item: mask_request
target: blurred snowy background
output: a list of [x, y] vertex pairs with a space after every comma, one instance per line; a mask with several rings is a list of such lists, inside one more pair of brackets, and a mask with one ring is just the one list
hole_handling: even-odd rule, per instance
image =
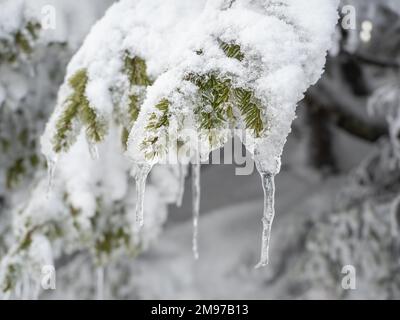
[[[356, 10], [356, 29], [348, 30], [338, 27], [335, 46], [330, 54], [323, 78], [309, 90], [298, 108], [298, 115], [284, 152], [282, 171], [276, 179], [276, 219], [272, 230], [271, 263], [267, 268], [254, 270], [259, 252], [261, 226], [262, 190], [258, 173], [247, 176], [235, 176], [235, 165], [202, 165], [202, 187], [199, 243], [200, 259], [195, 262], [191, 249], [192, 227], [190, 178], [187, 182], [182, 206], [169, 205], [165, 227], [157, 231], [158, 237], [134, 258], [123, 257], [109, 263], [99, 274], [85, 250], [72, 250], [70, 255], [56, 255], [57, 287], [54, 291], [37, 291], [41, 298], [93, 299], [101, 293], [103, 298], [142, 299], [306, 299], [310, 298], [343, 299], [365, 298], [400, 299], [400, 238], [400, 3], [396, 0], [346, 0], [341, 5], [352, 5]], [[76, 3], [65, 0], [36, 0], [29, 3], [39, 11], [46, 5], [53, 5], [57, 12], [56, 30], [45, 30], [30, 59], [24, 58], [15, 62], [6, 57], [8, 43], [1, 37], [0, 58], [0, 259], [5, 256], [14, 240], [12, 225], [20, 221], [13, 216], [13, 209], [25, 201], [30, 194], [41, 162], [37, 145], [45, 124], [55, 104], [56, 94], [64, 76], [67, 63], [79, 47], [93, 24], [113, 1], [109, 0], [86, 0]], [[344, 290], [342, 286], [342, 267], [353, 265], [356, 271], [356, 290]], [[8, 18], [2, 13], [7, 0], [0, 0], [0, 37], [6, 31], [3, 27]], [[153, 210], [165, 211], [168, 201], [153, 200]], [[15, 297], [30, 298], [26, 283], [22, 288], [18, 288]], [[171, 177], [161, 189], [170, 188], [175, 179]], [[154, 200], [161, 197], [158, 193], [155, 182]], [[159, 175], [172, 174], [159, 171]], [[29, 165], [23, 164], [29, 158]]]

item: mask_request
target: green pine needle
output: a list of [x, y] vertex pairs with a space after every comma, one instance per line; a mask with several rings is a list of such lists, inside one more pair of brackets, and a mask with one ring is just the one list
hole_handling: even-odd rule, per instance
[[147, 66], [145, 60], [141, 59], [140, 57], [136, 57], [132, 58], [128, 56], [125, 59], [125, 68], [129, 78], [130, 83], [133, 87], [134, 85], [141, 86], [147, 86], [151, 85], [152, 82], [148, 76], [147, 71]]
[[149, 119], [148, 125], [146, 127], [147, 130], [150, 130], [155, 131], [163, 127], [168, 127], [169, 125], [169, 111], [170, 103], [167, 99], [163, 99], [155, 106], [161, 113], [161, 115], [155, 114], [157, 113], [152, 113]]
[[169, 121], [170, 101], [167, 99], [163, 99], [154, 107], [160, 112], [154, 112], [150, 115], [146, 129], [147, 130], [153, 133], [143, 141], [141, 145], [141, 149], [145, 151], [145, 156], [147, 160], [151, 160], [162, 153], [162, 150], [158, 147], [156, 147], [156, 144], [159, 140], [160, 129], [169, 127]]
[[[201, 76], [191, 74], [185, 79], [197, 85], [201, 99], [201, 103], [196, 110], [196, 114], [200, 115], [200, 128], [206, 130], [212, 130], [220, 128], [225, 124], [236, 120], [234, 115], [233, 106], [238, 108], [242, 116], [247, 129], [253, 130], [256, 137], [260, 137], [264, 130], [264, 124], [262, 118], [262, 109], [258, 101], [255, 97], [252, 91], [241, 88], [234, 88], [229, 79], [222, 79], [214, 74], [210, 74]], [[211, 113], [206, 107], [211, 106]]]
[[264, 126], [262, 118], [261, 106], [257, 103], [259, 103], [255, 98], [253, 92], [242, 88], [236, 88], [233, 90], [236, 104], [241, 112], [243, 118], [247, 129], [253, 130], [256, 137], [260, 137], [264, 130]]
[[139, 114], [140, 109], [139, 106], [139, 97], [136, 95], [131, 95], [129, 98], [129, 107], [128, 105], [129, 118], [131, 126], [132, 126], [134, 122], [136, 122], [137, 119]]
[[7, 171], [6, 180], [6, 185], [8, 189], [12, 189], [20, 180], [22, 176], [26, 173], [26, 167], [24, 163], [24, 159], [22, 158], [18, 158], [15, 162]]
[[85, 94], [88, 78], [86, 69], [81, 69], [74, 74], [69, 80], [69, 84], [73, 90], [73, 93], [66, 99], [66, 106], [64, 111], [56, 123], [56, 133], [53, 139], [53, 143], [54, 151], [58, 153], [62, 151], [67, 151], [72, 145], [76, 137], [73, 136], [73, 122], [79, 120], [85, 126], [87, 138], [94, 143], [98, 143], [102, 141], [106, 132], [106, 126], [103, 122], [99, 120], [97, 115], [94, 110], [90, 107], [90, 104]]
[[[125, 58], [124, 66], [125, 66], [124, 72], [128, 75], [129, 83], [131, 88], [135, 86], [143, 87], [143, 91], [145, 91], [146, 87], [152, 84], [152, 82], [147, 73], [147, 66], [145, 60], [138, 57], [131, 58], [128, 53]], [[124, 148], [126, 149], [128, 140], [129, 132], [138, 118], [140, 112], [140, 108], [141, 100], [140, 95], [134, 94], [130, 94], [128, 100], [128, 116], [129, 122], [123, 121], [124, 127], [122, 134], [122, 140]]]
[[227, 57], [239, 60], [239, 61], [243, 61], [243, 60], [245, 57], [246, 56], [242, 53], [241, 48], [239, 45], [235, 44], [230, 44], [219, 40], [220, 47], [224, 52]]

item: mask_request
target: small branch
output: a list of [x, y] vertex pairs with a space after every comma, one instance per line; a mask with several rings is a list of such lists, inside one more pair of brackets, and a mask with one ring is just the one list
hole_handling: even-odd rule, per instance
[[[330, 95], [328, 100], [324, 91], [325, 90], [318, 90], [314, 88], [313, 90], [309, 90], [304, 100], [307, 105], [311, 105], [315, 108], [320, 108], [329, 113], [331, 122], [332, 121], [339, 127], [351, 134], [367, 141], [375, 142], [388, 133], [387, 128], [368, 120], [366, 117], [360, 117], [359, 114], [353, 113], [350, 106], [345, 106], [340, 103]], [[320, 97], [325, 95], [325, 98]], [[330, 101], [328, 105], [327, 100]]]
[[353, 59], [357, 60], [358, 62], [378, 67], [385, 68], [400, 69], [400, 64], [395, 62], [396, 61], [386, 61], [375, 58], [370, 57], [364, 54], [356, 53], [350, 53], [346, 51], [342, 51], [342, 53], [341, 54], [347, 57], [351, 57]]

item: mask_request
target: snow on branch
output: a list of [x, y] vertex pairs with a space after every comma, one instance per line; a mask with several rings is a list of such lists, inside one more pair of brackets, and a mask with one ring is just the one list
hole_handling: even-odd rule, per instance
[[[74, 145], [83, 135], [93, 154], [112, 133], [110, 144], [117, 134], [127, 150], [126, 154], [134, 162], [133, 171], [137, 181], [137, 222], [143, 224], [143, 199], [147, 175], [155, 164], [167, 162], [171, 155], [176, 155], [179, 163], [195, 162], [198, 156], [205, 158], [212, 150], [221, 148], [236, 128], [248, 133], [244, 144], [253, 154], [262, 178], [265, 193], [263, 245], [261, 265], [267, 264], [270, 230], [274, 215], [273, 197], [274, 193], [274, 176], [280, 171], [280, 158], [295, 115], [296, 106], [306, 90], [320, 78], [326, 59], [326, 52], [330, 48], [337, 20], [337, 0], [202, 0], [196, 1], [178, 0], [174, 1], [156, 0], [122, 0], [110, 8], [104, 18], [95, 25], [79, 51], [68, 66], [66, 80], [60, 90], [57, 105], [42, 138], [42, 149], [50, 164], [55, 164], [59, 158], [71, 151]], [[197, 137], [196, 144], [187, 139], [188, 130]], [[193, 151], [182, 154], [181, 149]]]

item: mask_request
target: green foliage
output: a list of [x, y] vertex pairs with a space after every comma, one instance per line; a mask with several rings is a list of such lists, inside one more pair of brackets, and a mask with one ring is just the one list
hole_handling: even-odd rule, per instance
[[[135, 86], [146, 87], [152, 84], [152, 82], [147, 73], [147, 66], [145, 60], [138, 57], [131, 58], [128, 54], [125, 59], [124, 70], [128, 77], [131, 88]], [[122, 133], [122, 142], [124, 147], [126, 148], [130, 131], [137, 119], [139, 115], [140, 109], [140, 97], [136, 94], [130, 94], [128, 100], [128, 109], [129, 123], [124, 126]]]
[[147, 130], [150, 130], [155, 131], [163, 127], [168, 126], [169, 126], [169, 111], [170, 103], [167, 99], [163, 99], [155, 106], [161, 113], [162, 114], [152, 113], [149, 119], [148, 125], [146, 127]]
[[144, 60], [137, 56], [133, 58], [132, 58], [128, 56], [125, 59], [125, 69], [127, 74], [129, 78], [129, 81], [132, 86], [136, 85], [137, 86], [148, 86], [152, 83], [147, 73], [147, 66], [145, 60]]
[[29, 41], [21, 31], [18, 31], [15, 36], [15, 42], [17, 46], [21, 49], [21, 51], [27, 54], [30, 54], [32, 51], [32, 49]]
[[219, 40], [220, 47], [224, 52], [227, 57], [236, 59], [240, 61], [242, 61], [245, 57], [246, 56], [242, 53], [241, 48], [239, 45], [235, 44], [230, 44]]
[[[146, 150], [149, 147], [153, 147], [159, 140], [159, 134], [158, 130], [169, 126], [169, 115], [170, 101], [166, 99], [162, 99], [155, 107], [160, 112], [154, 112], [150, 115], [147, 126], [146, 125], [146, 130], [153, 132], [153, 135], [145, 139], [142, 144], [141, 147], [142, 150]], [[153, 159], [159, 152], [152, 148], [152, 151], [145, 153], [145, 157], [149, 160]]]
[[18, 135], [18, 139], [20, 142], [22, 146], [27, 147], [29, 142], [29, 133], [28, 129], [24, 128]]
[[241, 88], [234, 88], [230, 80], [221, 78], [213, 74], [203, 76], [190, 75], [187, 79], [195, 84], [198, 88], [201, 99], [201, 105], [194, 111], [200, 116], [200, 128], [206, 130], [218, 129], [227, 122], [231, 122], [236, 120], [233, 109], [235, 105], [239, 110], [243, 118], [247, 129], [252, 129], [256, 137], [260, 137], [264, 130], [264, 124], [262, 118], [262, 108], [252, 91]]
[[18, 270], [18, 266], [14, 264], [10, 264], [7, 268], [5, 280], [1, 289], [4, 292], [8, 292], [14, 288], [18, 278], [19, 273]]
[[88, 78], [86, 69], [81, 69], [74, 74], [69, 80], [69, 84], [73, 90], [73, 93], [66, 99], [66, 106], [64, 111], [56, 123], [56, 133], [53, 139], [54, 151], [56, 152], [67, 151], [71, 146], [73, 142], [73, 127], [74, 121], [79, 120], [85, 127], [88, 140], [94, 143], [98, 143], [102, 141], [106, 132], [106, 126], [98, 117], [94, 110], [90, 106], [90, 104], [85, 94]]
[[101, 142], [103, 140], [105, 133], [105, 129], [106, 125], [100, 122], [94, 110], [90, 108], [89, 104], [85, 102], [81, 106], [80, 114], [80, 118], [82, 122], [86, 127], [86, 132], [88, 140], [97, 143]]
[[25, 27], [11, 35], [12, 40], [4, 39], [0, 39], [0, 63], [4, 61], [9, 62], [14, 62], [21, 53], [27, 55], [32, 54], [34, 41], [37, 40], [41, 26], [38, 22], [28, 21], [25, 26]]
[[129, 133], [128, 128], [127, 130], [124, 126], [122, 129], [121, 139], [122, 145], [122, 147], [123, 145], [126, 151], [127, 147], [129, 137]]
[[32, 242], [32, 232], [29, 232], [22, 240], [18, 249], [18, 250], [22, 251], [26, 250], [31, 246]]
[[32, 167], [35, 168], [39, 165], [40, 161], [40, 158], [35, 154], [34, 154], [29, 157], [29, 161]]
[[53, 140], [54, 148], [55, 152], [67, 151], [72, 144], [68, 136], [69, 136], [73, 128], [73, 121], [78, 115], [79, 106], [79, 102], [73, 102], [72, 98], [70, 103], [64, 111], [60, 118], [58, 120], [56, 126], [57, 131], [55, 136]]
[[18, 186], [18, 185], [22, 180], [24, 176], [26, 176], [28, 172], [29, 164], [31, 168], [37, 168], [40, 163], [40, 158], [35, 154], [30, 155], [25, 158], [21, 157], [16, 159], [12, 165], [7, 169], [6, 174], [6, 186], [8, 189], [12, 189]]
[[[218, 130], [226, 127], [233, 126], [237, 120], [234, 111], [235, 107], [240, 114], [247, 129], [253, 130], [255, 136], [260, 137], [264, 130], [264, 123], [262, 117], [262, 107], [252, 91], [242, 88], [235, 88], [229, 78], [223, 78], [214, 73], [210, 73], [205, 75], [190, 74], [184, 79], [191, 82], [198, 88], [199, 104], [194, 111], [198, 117], [199, 125], [199, 129], [208, 131], [209, 146], [214, 146], [218, 140], [217, 137]], [[169, 125], [169, 116], [170, 102], [166, 99], [162, 99], [155, 107], [161, 112], [154, 112], [150, 115], [146, 129], [157, 133], [145, 139], [142, 144], [142, 150], [146, 150], [150, 146], [154, 146], [159, 140], [158, 130]], [[146, 154], [146, 158], [153, 159], [159, 152], [153, 150]], [[230, 47], [228, 51], [233, 50], [237, 53], [237, 48]]]
[[196, 108], [195, 113], [200, 115], [200, 127], [207, 130], [216, 129], [229, 119], [231, 115], [228, 111], [228, 103], [230, 95], [231, 81], [228, 79], [219, 79], [216, 75], [212, 74], [208, 76], [197, 76], [191, 77], [191, 81], [197, 85], [201, 99], [201, 104]]
[[140, 109], [139, 104], [139, 100], [138, 96], [134, 95], [131, 95], [129, 98], [129, 107], [128, 105], [129, 118], [131, 125], [131, 127], [136, 120], [137, 120], [139, 113]]
[[15, 161], [15, 162], [7, 171], [6, 182], [7, 188], [10, 189], [14, 187], [20, 180], [22, 176], [26, 173], [26, 167], [24, 163], [24, 158], [20, 158]]
[[112, 253], [114, 249], [119, 247], [122, 244], [127, 247], [129, 247], [130, 241], [130, 235], [124, 231], [122, 227], [114, 231], [107, 231], [102, 234], [101, 239], [98, 239], [95, 244], [95, 251], [98, 258], [99, 259], [101, 255], [106, 254], [108, 257]]
[[262, 118], [261, 105], [260, 107], [258, 100], [254, 96], [253, 92], [242, 88], [235, 88], [233, 91], [236, 103], [241, 113], [245, 123], [247, 129], [252, 129], [256, 137], [260, 137], [264, 130], [264, 126]]
[[0, 138], [0, 143], [2, 150], [4, 153], [8, 152], [8, 149], [9, 151], [11, 145], [10, 141], [4, 138]]

